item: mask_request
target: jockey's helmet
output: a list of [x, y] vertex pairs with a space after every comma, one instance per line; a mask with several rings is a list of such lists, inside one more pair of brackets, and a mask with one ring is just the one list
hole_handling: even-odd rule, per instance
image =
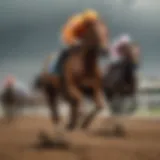
[[122, 45], [125, 44], [129, 44], [131, 41], [131, 39], [129, 35], [128, 34], [124, 34], [122, 35], [117, 39], [114, 41], [113, 46], [115, 49], [116, 49]]
[[14, 85], [16, 81], [16, 78], [14, 76], [10, 75], [8, 75], [4, 82], [4, 86], [7, 86], [5, 87], [12, 85]]
[[87, 10], [81, 13], [75, 15], [70, 18], [67, 22], [62, 31], [62, 37], [63, 41], [67, 44], [72, 44], [80, 40], [84, 34], [86, 29], [85, 24], [85, 22], [92, 22], [97, 20], [98, 18], [98, 13], [95, 11], [90, 9], [88, 10]]
[[63, 28], [62, 33], [62, 40], [67, 44], [73, 44], [76, 40], [79, 35], [80, 35], [82, 28], [83, 18], [82, 14], [78, 14], [76, 15], [71, 17], [67, 22]]

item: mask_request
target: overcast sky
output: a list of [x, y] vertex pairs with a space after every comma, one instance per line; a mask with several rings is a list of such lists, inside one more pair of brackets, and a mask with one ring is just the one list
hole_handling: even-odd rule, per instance
[[39, 70], [44, 57], [51, 52], [56, 51], [61, 49], [61, 42], [59, 37], [60, 29], [68, 17], [74, 13], [81, 11], [87, 8], [95, 8], [102, 16], [109, 28], [112, 38], [117, 36], [122, 33], [129, 33], [132, 37], [135, 40], [140, 44], [142, 52], [142, 61], [141, 72], [145, 75], [155, 75], [160, 76], [160, 21], [160, 0], [2, 0], [0, 3], [0, 80], [9, 73], [13, 73], [21, 79], [27, 82], [31, 80], [33, 75]]

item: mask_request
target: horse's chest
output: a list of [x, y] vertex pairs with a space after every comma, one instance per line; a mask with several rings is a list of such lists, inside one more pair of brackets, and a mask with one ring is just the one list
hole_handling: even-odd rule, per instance
[[94, 88], [98, 83], [99, 85], [99, 78], [96, 76], [91, 76], [83, 75], [83, 73], [80, 77], [80, 75], [75, 78], [75, 80], [76, 84], [80, 87], [85, 87]]
[[71, 69], [72, 69], [72, 74], [74, 74], [74, 76], [78, 77], [83, 75], [85, 70], [83, 63], [81, 59], [75, 59]]
[[74, 80], [74, 81], [78, 86], [85, 87], [93, 87], [97, 84], [99, 83], [100, 77], [101, 73], [100, 75], [99, 69], [96, 65], [90, 68], [86, 67], [86, 63], [85, 62], [82, 58], [81, 56], [79, 59], [76, 56], [74, 59], [74, 65], [71, 66], [74, 67], [70, 69], [72, 69], [72, 76]]

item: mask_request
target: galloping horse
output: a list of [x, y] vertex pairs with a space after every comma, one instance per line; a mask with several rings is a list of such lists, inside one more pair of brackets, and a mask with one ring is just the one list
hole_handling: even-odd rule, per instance
[[[137, 106], [136, 96], [137, 90], [137, 81], [136, 72], [138, 67], [139, 61], [138, 62], [139, 56], [139, 47], [135, 44], [132, 42], [127, 42], [129, 43], [124, 43], [118, 46], [117, 49], [117, 53], [118, 51], [120, 55], [121, 53], [121, 60], [116, 63], [110, 65], [109, 69], [105, 76], [104, 80], [104, 84], [105, 94], [107, 98], [110, 103], [110, 108], [112, 112], [113, 115], [120, 115], [132, 113], [136, 110]], [[130, 100], [131, 104], [129, 105], [127, 109], [125, 105], [126, 100], [129, 96]], [[118, 119], [119, 123], [121, 123]], [[119, 128], [119, 124], [118, 124], [118, 128]]]
[[84, 94], [86, 89], [90, 90], [92, 94], [92, 97], [96, 105], [96, 107], [87, 117], [82, 123], [81, 127], [85, 128], [90, 124], [93, 118], [102, 107], [103, 109], [103, 100], [102, 102], [103, 95], [102, 78], [97, 61], [98, 57], [102, 54], [108, 53], [105, 51], [107, 47], [107, 42], [108, 38], [106, 30], [103, 23], [97, 18], [93, 20], [86, 18], [81, 25], [83, 26], [83, 34], [81, 34], [81, 43], [77, 46], [72, 47], [65, 51], [68, 55], [63, 62], [63, 65], [61, 65], [62, 70], [62, 74], [58, 75], [53, 73], [51, 74], [46, 72], [41, 75], [37, 79], [35, 86], [43, 86], [50, 108], [51, 114], [54, 124], [58, 124], [60, 122], [59, 115], [57, 109], [57, 97], [60, 95], [68, 101], [70, 105], [71, 113], [71, 118], [69, 123], [66, 128], [71, 130], [75, 128], [76, 126], [79, 115], [79, 111], [81, 110], [81, 103], [85, 94]]

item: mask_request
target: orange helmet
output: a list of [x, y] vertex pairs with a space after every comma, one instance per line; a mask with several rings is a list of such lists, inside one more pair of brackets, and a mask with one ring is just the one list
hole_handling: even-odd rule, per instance
[[90, 22], [97, 20], [98, 18], [98, 13], [95, 11], [90, 9], [71, 17], [64, 27], [62, 31], [62, 40], [67, 44], [72, 44], [81, 38], [82, 36], [85, 32], [85, 22], [92, 21]]
[[76, 15], [71, 17], [64, 27], [62, 33], [62, 38], [65, 43], [70, 44], [74, 43], [77, 39], [79, 33], [80, 35], [81, 30], [84, 30], [82, 29], [83, 23], [83, 18], [82, 14], [78, 14]]

